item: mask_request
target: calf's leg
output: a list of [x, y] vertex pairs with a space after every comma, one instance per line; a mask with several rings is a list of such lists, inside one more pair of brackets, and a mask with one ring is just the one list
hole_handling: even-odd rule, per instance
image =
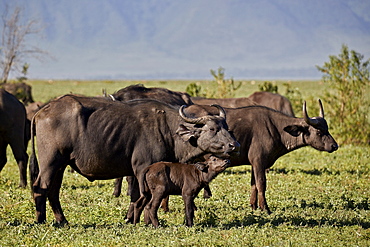
[[190, 227], [193, 226], [194, 212], [195, 205], [194, 202], [194, 196], [185, 194], [183, 196], [182, 195], [185, 206], [185, 220], [186, 226]]
[[153, 226], [157, 228], [159, 225], [158, 215], [158, 211], [161, 201], [163, 197], [159, 195], [153, 193], [152, 197], [146, 208], [148, 217]]
[[165, 212], [169, 212], [169, 205], [168, 207], [169, 203], [169, 196], [167, 196], [164, 198], [163, 199], [160, 206], [164, 211]]
[[142, 195], [134, 204], [134, 222], [132, 223], [136, 224], [140, 222], [140, 217], [142, 212], [144, 208], [148, 203], [150, 199], [150, 198], [144, 195]]

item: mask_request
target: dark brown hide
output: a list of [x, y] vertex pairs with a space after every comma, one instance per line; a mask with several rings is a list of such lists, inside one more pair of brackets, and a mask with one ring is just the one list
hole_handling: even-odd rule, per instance
[[276, 110], [286, 114], [293, 117], [295, 116], [290, 101], [285, 97], [279, 94], [268, 92], [263, 91], [259, 92], [256, 92], [247, 97], [251, 100], [255, 102], [259, 105], [265, 106]]
[[257, 105], [255, 102], [248, 98], [211, 98], [195, 97], [191, 97], [191, 100], [195, 103], [193, 104], [204, 105], [208, 105], [217, 104], [223, 107], [232, 108], [244, 107], [246, 106]]
[[[186, 122], [179, 114], [184, 108], [178, 109], [158, 101], [150, 100], [135, 100], [125, 103], [104, 98], [92, 97], [83, 97], [72, 95], [66, 95], [50, 102], [36, 113], [32, 121], [32, 132], [36, 133], [38, 151], [40, 163], [39, 167], [35, 156], [34, 139], [32, 135], [32, 153], [30, 165], [33, 193], [36, 205], [37, 222], [44, 222], [46, 218], [46, 195], [49, 200], [57, 222], [62, 223], [66, 222], [59, 200], [59, 193], [65, 168], [68, 164], [76, 171], [91, 181], [99, 179], [111, 179], [126, 176], [133, 176], [140, 178], [143, 170], [151, 164], [163, 160], [185, 163], [205, 154], [210, 153], [220, 157], [228, 158], [232, 153], [239, 151], [239, 144], [230, 134], [224, 118], [217, 116], [202, 117], [202, 121], [196, 124]], [[135, 182], [131, 195], [131, 201], [135, 202], [139, 197], [138, 184]], [[127, 215], [129, 222], [133, 222], [133, 205], [131, 205]]]
[[26, 118], [26, 113], [24, 105], [20, 102], [11, 94], [4, 90], [5, 89], [0, 88], [0, 172], [7, 162], [6, 151], [7, 146], [10, 145], [14, 156], [18, 165], [20, 174], [20, 186], [25, 187], [27, 183], [27, 168], [28, 156], [26, 152], [28, 140], [26, 134], [26, 129], [29, 129], [29, 124], [27, 127]]
[[116, 93], [112, 94], [115, 100], [122, 101], [126, 102], [127, 101], [135, 99], [154, 99], [174, 106], [189, 105], [193, 104], [190, 97], [187, 93], [173, 91], [165, 88], [147, 88], [141, 84], [132, 85], [122, 89], [118, 90]]
[[144, 170], [143, 175], [139, 181], [141, 196], [135, 204], [134, 222], [135, 224], [139, 222], [141, 213], [145, 206], [145, 220], [146, 224], [152, 224], [157, 228], [159, 225], [157, 212], [162, 200], [169, 195], [182, 195], [185, 206], [185, 218], [186, 226], [193, 226], [194, 211], [196, 207], [194, 203], [194, 199], [202, 188], [210, 183], [217, 175], [225, 170], [230, 164], [229, 160], [223, 160], [213, 156], [212, 156], [203, 163], [199, 163], [192, 165], [179, 163], [163, 162], [156, 163], [148, 167]]

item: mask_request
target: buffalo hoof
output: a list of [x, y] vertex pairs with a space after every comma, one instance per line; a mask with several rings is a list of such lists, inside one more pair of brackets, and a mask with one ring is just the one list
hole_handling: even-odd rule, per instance
[[131, 223], [129, 224], [134, 224], [134, 219], [132, 218], [126, 218], [125, 221], [127, 224]]
[[69, 225], [69, 222], [66, 220], [64, 220], [60, 222], [55, 222], [53, 225], [53, 226], [58, 227], [63, 227]]

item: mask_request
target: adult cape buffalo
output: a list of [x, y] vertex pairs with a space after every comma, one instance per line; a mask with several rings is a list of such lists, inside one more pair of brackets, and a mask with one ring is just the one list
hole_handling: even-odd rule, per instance
[[235, 108], [255, 105], [259, 105], [268, 107], [294, 117], [295, 116], [290, 101], [285, 97], [279, 94], [268, 92], [262, 91], [260, 92], [256, 92], [247, 97], [235, 98], [211, 98], [195, 97], [191, 97], [191, 99], [195, 104], [204, 105], [217, 104], [223, 107], [231, 108]]
[[[124, 103], [102, 98], [83, 97], [71, 95], [66, 95], [51, 102], [38, 111], [32, 120], [32, 132], [36, 132], [37, 143], [40, 166], [38, 166], [34, 147], [34, 138], [32, 134], [32, 153], [30, 161], [30, 166], [33, 195], [35, 201], [37, 222], [41, 223], [46, 220], [46, 196], [50, 203], [57, 223], [67, 223], [60, 204], [59, 196], [64, 170], [68, 164], [76, 171], [91, 181], [105, 179], [110, 179], [126, 176], [135, 176], [140, 178], [142, 170], [151, 164], [159, 161], [188, 162], [207, 153], [211, 153], [222, 158], [228, 158], [231, 154], [239, 151], [239, 144], [228, 131], [223, 108], [217, 106], [218, 114], [213, 116], [205, 114], [194, 119], [183, 114], [184, 107], [176, 108], [158, 101], [150, 100], [137, 100]], [[133, 203], [131, 203], [127, 216], [129, 222], [133, 222]], [[135, 202], [139, 196], [139, 191], [137, 187], [131, 195], [131, 202]]]
[[[179, 108], [180, 106], [185, 105], [192, 105], [193, 103], [190, 98], [190, 96], [186, 93], [174, 91], [164, 88], [157, 87], [149, 88], [146, 87], [142, 84], [137, 84], [135, 85], [131, 85], [121, 89], [114, 93], [109, 95], [111, 99], [124, 102], [137, 99], [148, 99], [157, 100], [162, 102]], [[114, 190], [113, 195], [117, 197], [119, 196], [121, 192], [122, 182], [123, 178], [118, 178], [115, 182]], [[129, 185], [129, 189], [128, 194], [130, 194], [131, 184], [134, 182], [132, 177], [126, 177]]]
[[25, 187], [27, 183], [27, 168], [28, 156], [26, 152], [28, 142], [29, 138], [29, 125], [26, 120], [26, 113], [24, 105], [18, 101], [16, 97], [6, 91], [2, 88], [0, 88], [0, 172], [7, 162], [6, 151], [7, 146], [10, 145], [11, 148], [19, 168], [20, 176], [20, 187]]
[[[255, 210], [258, 206], [267, 213], [271, 213], [265, 198], [266, 184], [266, 177], [265, 170], [271, 167], [278, 158], [292, 151], [305, 146], [310, 146], [320, 151], [326, 151], [330, 153], [338, 149], [338, 145], [329, 132], [327, 123], [324, 117], [324, 112], [321, 101], [319, 99], [320, 109], [320, 116], [311, 118], [308, 116], [306, 108], [306, 101], [303, 105], [303, 114], [304, 118], [295, 118], [269, 108], [261, 106], [253, 106], [238, 108], [225, 108], [229, 129], [240, 143], [240, 156], [231, 158], [231, 166], [248, 165], [252, 165], [251, 176], [251, 191], [250, 204]], [[200, 112], [198, 108], [192, 113], [192, 106], [189, 106], [186, 111], [187, 116], [196, 116]], [[211, 110], [208, 106], [202, 106], [206, 111]]]
[[122, 101], [126, 102], [127, 101], [135, 99], [154, 99], [171, 105], [175, 105], [179, 106], [184, 105], [189, 105], [193, 104], [190, 95], [186, 93], [169, 90], [165, 88], [147, 88], [141, 84], [137, 84], [135, 85], [131, 85], [121, 89], [111, 95], [115, 100]]
[[259, 91], [261, 92], [255, 92], [249, 96], [247, 98], [255, 102], [259, 105], [265, 106], [279, 111], [293, 117], [295, 116], [292, 106], [289, 100], [285, 97], [279, 94], [263, 91]]

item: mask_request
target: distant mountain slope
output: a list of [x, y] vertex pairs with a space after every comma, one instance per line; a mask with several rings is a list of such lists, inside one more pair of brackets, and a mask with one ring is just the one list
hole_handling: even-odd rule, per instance
[[[338, 54], [343, 43], [368, 57], [370, 53], [370, 4], [365, 1], [329, 0], [292, 1], [274, 0], [196, 0], [178, 1], [164, 0], [150, 1], [112, 0], [102, 1], [80, 0], [50, 0], [15, 1], [25, 7], [26, 16], [39, 16], [46, 25], [45, 39], [39, 42], [42, 47], [51, 52], [57, 60], [43, 64], [31, 62], [30, 76], [52, 78], [206, 78], [210, 76], [209, 70], [223, 66], [226, 70], [227, 75], [242, 78], [316, 78], [321, 76], [315, 68], [315, 64], [322, 65], [331, 54]], [[5, 6], [3, 1], [0, 6]]]

